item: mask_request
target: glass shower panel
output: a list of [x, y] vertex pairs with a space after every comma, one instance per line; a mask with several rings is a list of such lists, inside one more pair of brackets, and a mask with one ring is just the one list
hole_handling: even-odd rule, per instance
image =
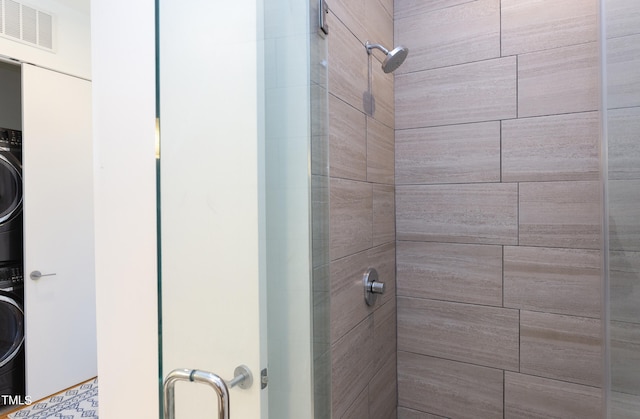
[[[244, 362], [253, 372], [254, 384], [248, 390], [230, 389], [230, 406], [235, 418], [289, 419], [330, 417], [329, 282], [328, 261], [328, 160], [326, 39], [317, 31], [318, 1], [244, 0], [216, 4], [202, 0], [158, 0], [159, 189], [161, 274], [161, 373], [163, 379], [174, 369], [199, 369], [230, 379], [235, 366]], [[207, 417], [215, 406], [210, 388], [182, 383], [175, 390], [176, 417]]]
[[640, 419], [640, 2], [633, 0], [602, 0], [604, 79], [605, 162], [607, 182], [606, 186], [608, 221], [608, 242], [607, 267], [608, 280], [609, 390], [608, 405], [609, 417], [613, 419]]

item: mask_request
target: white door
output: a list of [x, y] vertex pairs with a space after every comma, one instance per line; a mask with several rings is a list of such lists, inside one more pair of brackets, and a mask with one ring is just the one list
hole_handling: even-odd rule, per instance
[[[264, 139], [261, 126], [263, 107], [259, 97], [260, 45], [256, 39], [258, 27], [258, 2], [246, 0], [220, 2], [163, 0], [160, 4], [160, 130], [161, 216], [162, 372], [165, 377], [174, 369], [197, 370], [214, 373], [227, 380], [231, 379], [237, 366], [246, 365], [253, 374], [254, 384], [248, 389], [230, 388], [230, 410], [234, 419], [257, 419], [265, 416], [267, 389], [261, 390], [260, 373], [266, 366], [266, 315], [264, 279], [266, 272], [264, 257], [264, 179], [259, 162], [263, 160]], [[193, 419], [217, 417], [217, 398], [211, 386], [189, 382], [177, 382], [175, 389], [176, 419]]]
[[[23, 147], [25, 279], [26, 394], [37, 400], [95, 376], [97, 372], [96, 350], [94, 256], [92, 140], [91, 135], [91, 82], [30, 65], [24, 64], [22, 68], [23, 112]], [[29, 275], [37, 271], [43, 275], [38, 279], [31, 279]]]

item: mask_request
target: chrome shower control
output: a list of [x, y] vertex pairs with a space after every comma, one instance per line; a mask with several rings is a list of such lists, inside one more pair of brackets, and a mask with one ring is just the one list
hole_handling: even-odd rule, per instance
[[365, 301], [369, 306], [375, 304], [378, 294], [383, 294], [385, 290], [385, 286], [383, 282], [378, 282], [378, 274], [375, 268], [370, 268], [363, 274], [364, 293]]

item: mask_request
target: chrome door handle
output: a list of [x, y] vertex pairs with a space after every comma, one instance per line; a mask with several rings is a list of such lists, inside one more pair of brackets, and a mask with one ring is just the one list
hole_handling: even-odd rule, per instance
[[41, 278], [41, 277], [50, 276], [54, 276], [57, 274], [55, 273], [43, 274], [39, 271], [37, 270], [30, 272], [30, 278], [33, 280], [37, 280]]
[[244, 389], [249, 388], [253, 381], [251, 372], [246, 366], [242, 365], [234, 370], [235, 377], [227, 382], [215, 374], [198, 370], [178, 369], [171, 371], [164, 380], [163, 388], [164, 398], [163, 405], [164, 415], [164, 419], [175, 419], [175, 383], [179, 381], [187, 381], [201, 383], [209, 385], [215, 390], [218, 401], [218, 419], [229, 419], [230, 411], [230, 404], [228, 388], [238, 386]]

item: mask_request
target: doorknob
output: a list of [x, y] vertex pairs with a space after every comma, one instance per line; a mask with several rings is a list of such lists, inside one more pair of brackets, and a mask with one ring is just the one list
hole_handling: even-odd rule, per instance
[[209, 385], [215, 390], [218, 401], [218, 419], [229, 419], [230, 409], [229, 393], [228, 388], [237, 386], [244, 389], [249, 388], [253, 382], [253, 378], [250, 370], [246, 366], [242, 365], [236, 368], [234, 372], [235, 377], [227, 382], [215, 374], [208, 372], [196, 370], [182, 369], [177, 369], [170, 372], [165, 379], [163, 384], [164, 400], [163, 405], [164, 415], [164, 419], [175, 419], [175, 383], [179, 381], [187, 381], [201, 383]]
[[54, 276], [57, 274], [55, 273], [43, 274], [39, 271], [37, 270], [30, 272], [30, 278], [33, 280], [37, 280], [41, 278], [41, 277], [50, 276]]

